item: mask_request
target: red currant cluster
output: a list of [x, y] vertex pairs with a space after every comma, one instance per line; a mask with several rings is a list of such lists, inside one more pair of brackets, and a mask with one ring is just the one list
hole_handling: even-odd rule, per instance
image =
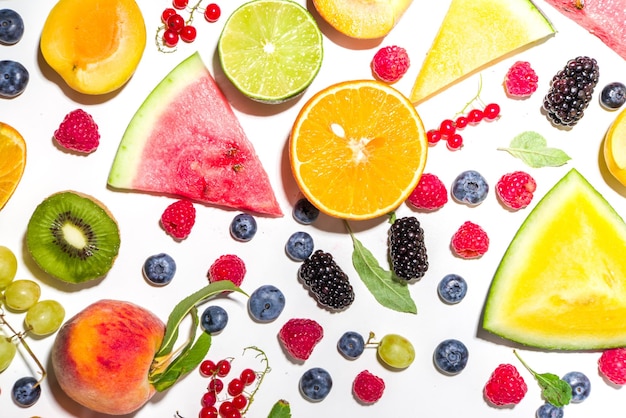
[[220, 399], [225, 386], [225, 378], [231, 373], [231, 363], [232, 359], [223, 359], [216, 363], [211, 360], [204, 360], [200, 366], [200, 373], [204, 376], [210, 378], [207, 390], [204, 394], [201, 401], [202, 407], [199, 414], [199, 418], [241, 418], [243, 413], [248, 405], [252, 395], [243, 391], [257, 380], [257, 373], [250, 368], [243, 369], [238, 376], [231, 378], [226, 385], [226, 396]]
[[483, 109], [474, 108], [466, 114], [457, 117], [456, 120], [446, 119], [442, 121], [438, 129], [432, 129], [427, 132], [427, 139], [430, 145], [435, 145], [441, 140], [445, 140], [448, 148], [453, 151], [461, 148], [463, 144], [463, 138], [458, 131], [469, 125], [476, 125], [484, 120], [494, 120], [500, 115], [500, 106], [495, 103], [487, 104]]
[[[198, 11], [201, 11], [207, 21], [212, 23], [217, 21], [221, 14], [221, 9], [217, 4], [213, 3], [208, 4], [204, 9], [200, 7], [203, 0], [199, 0], [195, 5], [189, 7], [189, 0], [172, 0], [172, 7], [165, 8], [161, 15], [161, 20], [163, 25], [159, 27], [157, 35], [157, 44], [160, 50], [163, 45], [169, 48], [173, 48], [178, 44], [179, 40], [189, 43], [195, 41], [197, 34], [197, 30], [193, 23], [194, 14]], [[189, 13], [189, 17], [186, 20], [180, 12], [185, 11]]]

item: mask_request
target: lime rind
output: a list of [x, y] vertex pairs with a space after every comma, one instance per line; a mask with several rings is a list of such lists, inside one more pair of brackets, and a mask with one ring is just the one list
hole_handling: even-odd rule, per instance
[[251, 99], [263, 102], [279, 103], [295, 97], [301, 93], [313, 82], [321, 67], [323, 56], [323, 38], [315, 20], [305, 8], [290, 0], [254, 0], [239, 7], [227, 20], [218, 43], [218, 52], [221, 66], [226, 76], [240, 92]]

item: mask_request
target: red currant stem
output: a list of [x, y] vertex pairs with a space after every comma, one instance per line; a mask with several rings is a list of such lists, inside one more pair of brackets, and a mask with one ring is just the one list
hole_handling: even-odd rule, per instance
[[163, 34], [167, 28], [167, 24], [160, 25], [157, 29], [155, 36], [155, 41], [158, 51], [165, 53], [170, 53], [175, 52], [177, 48], [175, 47], [171, 47], [173, 48], [168, 47], [166, 48], [163, 42]]
[[264, 378], [267, 373], [271, 370], [267, 356], [264, 351], [259, 348], [255, 346], [251, 346], [244, 348], [244, 352], [249, 349], [257, 351], [257, 355], [254, 357], [261, 357], [261, 363], [265, 364], [264, 370], [260, 372], [259, 378], [257, 380], [253, 390], [249, 393], [248, 402], [245, 408], [242, 412], [242, 417], [247, 412], [254, 400], [254, 396], [259, 389]]
[[200, 5], [201, 4], [203, 0], [199, 0], [195, 5], [190, 8], [190, 14], [188, 19], [186, 22], [187, 25], [191, 24], [193, 20], [195, 12], [199, 9]]
[[8, 322], [5, 317], [4, 311], [0, 307], [0, 325], [4, 325], [13, 333], [14, 337], [17, 337], [24, 348], [28, 353], [33, 360], [37, 365], [41, 373], [41, 378], [37, 382], [35, 386], [40, 385], [45, 378], [47, 374], [45, 369], [42, 364], [31, 349], [24, 338], [25, 332], [18, 333]]
[[479, 85], [478, 90], [475, 96], [466, 103], [462, 110], [455, 115], [456, 116], [460, 115], [465, 114], [467, 108], [471, 106], [474, 102], [479, 102], [479, 104], [484, 108], [484, 104], [480, 97], [480, 94], [482, 90], [482, 74], [479, 74]]

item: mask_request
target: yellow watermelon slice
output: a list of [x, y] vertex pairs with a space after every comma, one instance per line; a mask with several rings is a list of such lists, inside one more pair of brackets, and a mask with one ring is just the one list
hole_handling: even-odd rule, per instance
[[574, 350], [601, 349], [626, 345], [626, 225], [621, 217], [578, 171], [572, 169], [549, 191], [528, 216], [511, 242], [494, 276], [485, 305], [483, 321], [484, 329], [507, 339], [530, 346], [551, 349]]
[[153, 90], [130, 121], [119, 146], [108, 177], [108, 183], [112, 188], [124, 189], [183, 197], [200, 202], [273, 216], [283, 216], [267, 174], [227, 100], [215, 82], [198, 53], [194, 53], [171, 71]]

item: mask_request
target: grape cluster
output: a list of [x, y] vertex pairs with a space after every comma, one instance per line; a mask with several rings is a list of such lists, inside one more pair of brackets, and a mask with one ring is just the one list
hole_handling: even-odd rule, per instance
[[[196, 38], [197, 34], [197, 30], [193, 22], [194, 16], [197, 11], [202, 12], [205, 20], [212, 23], [217, 21], [221, 14], [221, 8], [215, 3], [211, 3], [202, 9], [201, 4], [203, 0], [199, 0], [195, 5], [189, 7], [189, 0], [172, 0], [172, 7], [165, 8], [161, 14], [161, 20], [163, 25], [159, 27], [156, 38], [159, 50], [164, 51], [163, 46], [169, 48], [173, 48], [178, 44], [179, 40], [189, 43], [193, 42]], [[187, 18], [183, 17], [183, 12], [188, 14]]]

